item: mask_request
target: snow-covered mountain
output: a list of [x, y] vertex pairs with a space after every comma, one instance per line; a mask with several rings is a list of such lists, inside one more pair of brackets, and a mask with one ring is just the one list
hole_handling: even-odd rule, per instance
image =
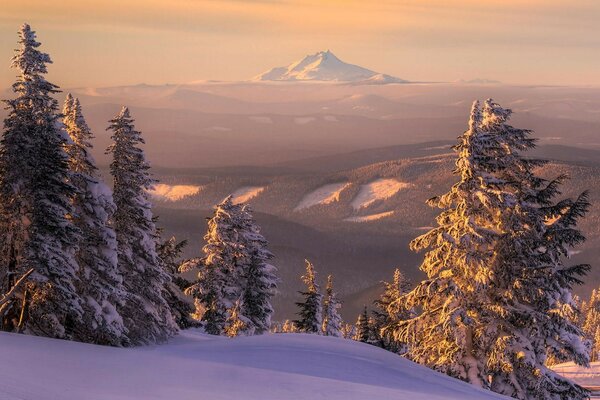
[[255, 81], [325, 81], [348, 82], [362, 82], [369, 84], [406, 83], [405, 80], [388, 75], [379, 73], [356, 65], [345, 63], [335, 56], [331, 51], [327, 50], [310, 55], [308, 55], [301, 60], [284, 67], [277, 67], [263, 73], [252, 79]]
[[374, 346], [348, 340], [305, 334], [271, 334], [231, 339], [203, 334], [188, 329], [164, 345], [133, 348], [113, 348], [16, 334], [0, 333], [0, 370], [0, 399], [5, 400], [150, 400], [193, 400], [204, 399], [235, 400], [239, 399], [260, 400], [292, 400], [315, 399], [345, 400], [383, 399], [440, 400], [494, 400], [509, 399], [441, 374]]

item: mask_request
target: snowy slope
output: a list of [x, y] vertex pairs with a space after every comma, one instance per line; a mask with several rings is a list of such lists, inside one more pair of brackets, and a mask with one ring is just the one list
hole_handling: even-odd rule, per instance
[[579, 366], [571, 362], [553, 366], [552, 369], [563, 376], [568, 378], [585, 387], [594, 388], [600, 388], [600, 362], [596, 362], [590, 363], [590, 368]]
[[378, 73], [356, 65], [345, 63], [335, 56], [331, 51], [327, 50], [310, 55], [308, 55], [301, 60], [293, 63], [285, 67], [276, 67], [257, 76], [252, 80], [257, 81], [329, 81], [352, 82], [364, 82], [370, 84], [404, 83], [404, 80], [387, 75]]
[[0, 359], [11, 362], [0, 362], [0, 399], [5, 400], [184, 400], [188, 399], [235, 400], [241, 399], [260, 400], [326, 399], [331, 400], [397, 399], [416, 400], [482, 400], [503, 398], [424, 368], [373, 346], [342, 339], [296, 334], [282, 334], [232, 339], [210, 337], [188, 330], [166, 345], [127, 349], [110, 348], [29, 336], [0, 333]]

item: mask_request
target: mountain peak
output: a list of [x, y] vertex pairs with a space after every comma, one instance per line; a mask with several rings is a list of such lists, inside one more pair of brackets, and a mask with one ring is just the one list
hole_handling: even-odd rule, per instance
[[[302, 59], [287, 66], [274, 68], [255, 77], [253, 81], [323, 81], [346, 82], [363, 82], [371, 84], [398, 83], [404, 83], [404, 80], [370, 70], [356, 65], [345, 63], [327, 49], [327, 50], [308, 55]], [[385, 80], [380, 78], [385, 76]]]

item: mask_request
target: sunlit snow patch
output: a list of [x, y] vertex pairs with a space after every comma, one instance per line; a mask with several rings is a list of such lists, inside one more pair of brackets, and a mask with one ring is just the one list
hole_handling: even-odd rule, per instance
[[351, 203], [352, 207], [356, 210], [366, 207], [377, 201], [389, 198], [396, 194], [400, 190], [405, 189], [411, 186], [410, 184], [398, 181], [394, 179], [379, 179], [362, 186], [358, 194]]
[[303, 125], [307, 124], [316, 120], [316, 118], [314, 117], [296, 117], [295, 119], [294, 117], [294, 122], [299, 125]]
[[340, 197], [340, 193], [350, 184], [345, 182], [343, 183], [339, 183], [329, 184], [325, 185], [310, 193], [305, 196], [297, 206], [294, 211], [296, 211], [309, 208], [316, 205], [323, 204], [328, 204], [339, 201]]
[[266, 116], [250, 116], [249, 118], [254, 122], [264, 124], [273, 124], [273, 120], [270, 117]]
[[235, 204], [245, 203], [259, 195], [265, 188], [263, 187], [251, 186], [246, 187], [242, 187], [238, 189], [231, 194], [232, 198], [232, 202]]
[[394, 214], [394, 211], [387, 211], [389, 212], [385, 212], [363, 216], [358, 216], [346, 218], [345, 221], [352, 222], [368, 222], [377, 220], [388, 217]]
[[201, 186], [187, 185], [176, 185], [160, 184], [156, 184], [149, 192], [154, 198], [165, 201], [177, 201], [190, 196], [198, 194], [202, 188]]

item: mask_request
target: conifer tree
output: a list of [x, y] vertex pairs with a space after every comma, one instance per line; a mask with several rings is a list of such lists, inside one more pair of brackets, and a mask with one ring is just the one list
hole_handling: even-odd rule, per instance
[[181, 257], [184, 248], [187, 244], [187, 240], [179, 241], [174, 236], [159, 244], [156, 250], [161, 261], [164, 269], [170, 276], [170, 282], [167, 283], [165, 297], [170, 307], [174, 319], [180, 329], [185, 329], [198, 325], [192, 316], [194, 309], [193, 303], [191, 303], [189, 299], [185, 298], [183, 291], [190, 286], [190, 282], [181, 275], [179, 269], [182, 264]]
[[4, 309], [1, 326], [5, 330], [24, 330], [30, 334], [61, 338], [72, 338], [74, 326], [82, 323], [82, 298], [77, 294], [78, 268], [75, 255], [79, 232], [72, 222], [73, 209], [71, 201], [76, 190], [70, 183], [67, 155], [64, 150], [68, 142], [67, 134], [59, 127], [60, 118], [57, 101], [50, 95], [58, 92], [58, 87], [46, 80], [47, 66], [51, 61], [49, 55], [40, 51], [36, 36], [28, 24], [24, 24], [19, 31], [19, 46], [12, 60], [12, 65], [19, 73], [17, 80], [11, 88], [17, 97], [7, 101], [8, 115], [4, 121], [4, 131], [0, 145], [0, 203], [2, 207], [0, 224], [4, 239], [0, 263], [0, 276], [3, 288], [7, 290], [14, 285], [16, 279], [30, 269], [35, 270], [27, 279], [27, 283], [19, 288], [19, 292]]
[[169, 281], [169, 275], [163, 268], [156, 251], [156, 239], [157, 235], [147, 191], [151, 188], [154, 182], [148, 173], [149, 167], [140, 145], [144, 143], [140, 132], [135, 130], [128, 108], [124, 106], [120, 113], [111, 121], [108, 130], [112, 131], [113, 144], [106, 151], [114, 156], [110, 168], [114, 183], [114, 199], [116, 206], [114, 222], [118, 246], [118, 263], [127, 294], [126, 300], [120, 311], [129, 332], [129, 337], [133, 344], [161, 343], [176, 333], [178, 328], [171, 314], [169, 305], [165, 299], [165, 288]]
[[401, 297], [410, 292], [411, 284], [397, 268], [394, 273], [392, 282], [382, 282], [384, 286], [384, 290], [379, 299], [374, 302], [376, 308], [373, 312], [374, 318], [374, 326], [380, 338], [378, 345], [386, 350], [401, 354], [406, 353], [407, 349], [406, 343], [401, 342], [395, 339], [388, 328], [402, 321], [406, 321], [414, 316], [412, 310], [407, 308]]
[[301, 310], [298, 312], [299, 318], [293, 322], [299, 332], [319, 334], [321, 333], [322, 321], [322, 295], [319, 286], [316, 282], [316, 273], [313, 265], [310, 261], [306, 260], [306, 273], [301, 278], [307, 288], [306, 291], [299, 292], [304, 298], [304, 302], [297, 302], [296, 304]]
[[76, 326], [74, 334], [75, 340], [97, 344], [118, 345], [127, 344], [126, 330], [117, 308], [124, 300], [124, 292], [122, 284], [122, 278], [117, 265], [117, 247], [116, 236], [110, 222], [115, 211], [115, 207], [110, 190], [100, 179], [97, 168], [90, 153], [92, 134], [83, 116], [79, 100], [68, 93], [63, 110], [63, 123], [71, 141], [67, 148], [72, 183], [77, 190], [73, 198], [74, 211], [73, 222], [81, 233], [76, 259], [79, 265], [79, 281], [77, 287], [79, 295], [83, 298], [83, 323]]
[[242, 308], [242, 304], [239, 299], [234, 305], [231, 310], [227, 319], [225, 326], [225, 334], [229, 337], [234, 337], [242, 335], [246, 335], [248, 331], [248, 321], [245, 317], [240, 314]]
[[323, 322], [322, 326], [323, 335], [328, 336], [341, 337], [342, 335], [341, 328], [343, 323], [338, 311], [341, 306], [341, 304], [337, 297], [337, 293], [334, 291], [333, 284], [333, 278], [331, 274], [328, 277], [325, 298], [324, 303]]
[[444, 196], [429, 201], [444, 210], [437, 219], [438, 227], [413, 241], [411, 247], [416, 250], [429, 249], [421, 268], [429, 277], [403, 298], [409, 307], [420, 307], [422, 311], [416, 318], [398, 324], [397, 337], [410, 342], [410, 357], [464, 380], [519, 399], [582, 399], [588, 395], [585, 390], [550, 370], [546, 364], [548, 354], [560, 361], [572, 360], [581, 365], [587, 365], [586, 347], [581, 340], [582, 333], [568, 318], [575, 310], [571, 293], [572, 287], [588, 269], [587, 265], [564, 266], [563, 261], [571, 248], [585, 239], [574, 226], [589, 206], [585, 192], [575, 200], [554, 201], [563, 178], [548, 181], [535, 175], [535, 168], [545, 165], [543, 161], [523, 157], [520, 152], [534, 148], [534, 140], [529, 137], [530, 131], [515, 128], [507, 124], [511, 113], [488, 99], [482, 113], [476, 103], [473, 108], [469, 128], [454, 147], [458, 154], [455, 172], [461, 180]]
[[206, 332], [215, 335], [221, 335], [225, 333], [225, 325], [235, 304], [244, 295], [240, 280], [243, 275], [243, 266], [246, 259], [242, 254], [243, 239], [239, 229], [241, 222], [241, 206], [234, 204], [230, 196], [215, 207], [213, 218], [209, 220], [207, 233], [204, 237], [206, 244], [203, 248], [204, 257], [190, 261], [182, 267], [183, 271], [198, 269], [198, 276], [196, 281], [186, 289], [186, 294], [193, 296], [196, 300], [197, 313], [200, 317]]
[[276, 292], [277, 284], [276, 268], [268, 262], [274, 257], [267, 247], [267, 242], [253, 218], [249, 206], [244, 205], [241, 211], [241, 228], [242, 249], [244, 256], [240, 284], [243, 288], [241, 313], [248, 321], [248, 331], [252, 334], [261, 334], [269, 331], [271, 324], [271, 317], [273, 310], [271, 299]]
[[365, 343], [370, 343], [372, 336], [372, 331], [371, 326], [369, 322], [369, 318], [368, 311], [366, 306], [364, 306], [364, 310], [359, 315], [356, 322], [355, 326], [355, 330], [353, 339]]

